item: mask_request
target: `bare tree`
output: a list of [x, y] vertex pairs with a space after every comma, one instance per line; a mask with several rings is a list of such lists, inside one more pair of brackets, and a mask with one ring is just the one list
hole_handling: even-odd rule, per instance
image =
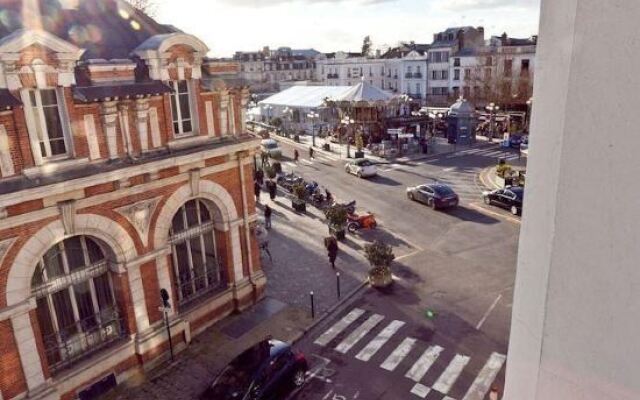
[[154, 16], [157, 8], [157, 3], [153, 0], [126, 0], [131, 6], [137, 9], [150, 16]]

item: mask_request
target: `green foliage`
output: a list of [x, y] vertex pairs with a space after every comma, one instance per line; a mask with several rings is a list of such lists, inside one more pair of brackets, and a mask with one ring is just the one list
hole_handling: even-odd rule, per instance
[[361, 152], [363, 150], [364, 146], [363, 136], [361, 131], [358, 131], [356, 135], [355, 142], [355, 146], [356, 144], [357, 151]]
[[501, 160], [500, 164], [497, 166], [496, 171], [497, 176], [503, 178], [512, 174], [512, 167], [508, 164], [502, 160]]
[[347, 218], [347, 211], [345, 207], [340, 205], [334, 205], [325, 210], [325, 215], [327, 219], [330, 226], [341, 228], [346, 224]]
[[274, 167], [275, 166], [268, 165], [266, 167], [265, 165], [264, 171], [266, 175], [269, 179], [275, 179], [276, 177], [276, 171]]
[[282, 126], [283, 122], [281, 118], [277, 117], [271, 119], [271, 125], [277, 128], [279, 128]]
[[368, 35], [364, 38], [362, 48], [362, 53], [363, 57], [367, 57], [371, 55], [372, 47], [372, 43], [371, 39], [369, 35]]
[[395, 258], [392, 247], [384, 242], [376, 241], [371, 244], [365, 245], [365, 255], [367, 259], [373, 267], [372, 273], [375, 273], [377, 271], [373, 271], [378, 267], [383, 268], [388, 267]]
[[294, 185], [292, 189], [294, 194], [297, 198], [301, 200], [305, 200], [306, 196], [306, 190], [304, 185], [299, 183]]

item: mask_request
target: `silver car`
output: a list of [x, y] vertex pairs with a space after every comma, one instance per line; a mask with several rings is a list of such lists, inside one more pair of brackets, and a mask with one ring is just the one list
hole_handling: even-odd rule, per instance
[[371, 177], [377, 175], [377, 167], [368, 159], [361, 158], [359, 159], [351, 160], [345, 164], [345, 171], [348, 173], [353, 174], [361, 178]]

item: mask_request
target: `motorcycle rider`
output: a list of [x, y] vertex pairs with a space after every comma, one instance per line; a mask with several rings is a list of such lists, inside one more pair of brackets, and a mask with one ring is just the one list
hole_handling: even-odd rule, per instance
[[325, 197], [328, 204], [331, 205], [333, 204], [333, 197], [331, 193], [328, 189], [325, 189]]

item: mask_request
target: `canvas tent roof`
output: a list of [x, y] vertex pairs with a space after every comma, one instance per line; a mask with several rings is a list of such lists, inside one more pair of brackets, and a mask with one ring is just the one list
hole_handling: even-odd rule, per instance
[[316, 108], [322, 106], [325, 99], [328, 98], [334, 101], [374, 102], [391, 100], [394, 96], [365, 82], [361, 82], [357, 85], [353, 86], [294, 86], [281, 92], [260, 101], [261, 104], [267, 104], [281, 106], [286, 106], [304, 108]]

